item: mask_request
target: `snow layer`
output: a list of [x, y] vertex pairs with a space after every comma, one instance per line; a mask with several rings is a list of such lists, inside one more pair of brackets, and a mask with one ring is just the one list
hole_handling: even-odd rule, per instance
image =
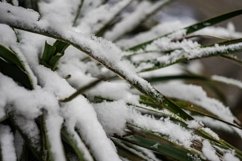
[[230, 78], [222, 77], [224, 76], [213, 75], [212, 78], [212, 80], [219, 81], [217, 82], [222, 82], [228, 84], [236, 86], [240, 88], [242, 88], [242, 82], [241, 81]]
[[17, 161], [16, 154], [14, 146], [14, 138], [12, 132], [11, 132], [9, 127], [8, 126], [0, 125], [0, 144], [1, 154], [2, 158], [0, 158], [4, 161]]
[[132, 1], [133, 0], [122, 0], [114, 5], [113, 5], [109, 3], [103, 5], [97, 8], [90, 11], [81, 19], [80, 23], [77, 27], [77, 30], [83, 33], [92, 34], [94, 34], [99, 31], [108, 23], [113, 20], [116, 15]]
[[[123, 135], [125, 131], [126, 127], [126, 123], [130, 123], [142, 128], [165, 135], [172, 141], [173, 141], [182, 145], [186, 147], [188, 147], [192, 144], [192, 140], [200, 140], [199, 136], [194, 135], [193, 132], [184, 128], [168, 119], [157, 119], [153, 118], [150, 116], [143, 116], [135, 110], [129, 108], [124, 102], [120, 101], [115, 101], [117, 102], [108, 102], [97, 104], [95, 104], [95, 109], [100, 117], [101, 118], [99, 118], [106, 131], [108, 131], [110, 135], [114, 134]], [[175, 131], [173, 130], [176, 129]]]
[[215, 161], [220, 161], [220, 160], [217, 154], [216, 153], [215, 149], [214, 149], [210, 143], [206, 140], [204, 140], [203, 143], [202, 151], [204, 155], [205, 155], [208, 160]]
[[134, 12], [133, 12], [125, 17], [124, 19], [115, 25], [113, 29], [105, 34], [104, 37], [110, 40], [117, 40], [119, 37], [132, 30], [143, 21], [148, 17], [154, 12], [169, 1], [170, 0], [163, 0], [161, 1], [155, 2], [152, 4], [151, 2], [143, 1], [140, 3], [138, 3], [138, 5]]
[[226, 161], [239, 161], [239, 159], [238, 158], [234, 156], [235, 155], [230, 152], [226, 153], [223, 157], [223, 160]]
[[[222, 119], [231, 123], [233, 123], [234, 119], [235, 119], [228, 107], [225, 106], [220, 102], [219, 101], [212, 98], [209, 98], [205, 92], [201, 87], [194, 85], [189, 85], [173, 83], [168, 84], [160, 85], [159, 84], [158, 89], [167, 96], [180, 99], [185, 100], [200, 106], [205, 109], [220, 117]], [[185, 95], [183, 94], [186, 93]]]

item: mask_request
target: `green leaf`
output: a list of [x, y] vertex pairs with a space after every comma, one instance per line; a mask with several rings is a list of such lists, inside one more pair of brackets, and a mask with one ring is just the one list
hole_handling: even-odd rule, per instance
[[45, 43], [45, 47], [42, 55], [40, 59], [40, 63], [45, 66], [54, 70], [56, 69], [56, 66], [60, 58], [63, 56], [66, 49], [69, 45], [69, 44], [59, 40], [56, 40], [54, 44], [52, 45], [51, 45], [46, 42]]
[[166, 157], [170, 160], [189, 161], [193, 161], [195, 156], [199, 159], [203, 160], [200, 155], [198, 151], [190, 149], [186, 149], [186, 148], [180, 145], [174, 143], [170, 141], [165, 137], [153, 133], [145, 130], [135, 128], [135, 127], [128, 128], [132, 131], [130, 135], [125, 136], [119, 139], [139, 146], [150, 150], [162, 156]]
[[237, 10], [224, 14], [223, 14], [219, 16], [217, 16], [213, 18], [211, 18], [207, 20], [197, 23], [185, 28], [186, 30], [186, 34], [190, 34], [207, 27], [210, 26], [211, 26], [224, 21], [230, 19], [234, 17], [242, 14], [242, 10], [240, 9], [241, 10]]
[[208, 117], [213, 119], [224, 123], [230, 126], [237, 127], [235, 128], [242, 129], [242, 127], [226, 121], [221, 118], [219, 118], [216, 114], [212, 113], [211, 112], [207, 110], [202, 107], [199, 107], [199, 106], [189, 102], [181, 100], [175, 100], [176, 104], [177, 104], [184, 109], [189, 111], [195, 114], [198, 114], [202, 116]]
[[[36, 140], [32, 138], [32, 137], [28, 132], [28, 130], [27, 130], [20, 125], [20, 122], [23, 120], [19, 121], [18, 118], [19, 120], [19, 116], [18, 116], [13, 112], [9, 112], [11, 113], [8, 113], [10, 120], [11, 124], [14, 128], [15, 129], [18, 131], [24, 140], [24, 141], [27, 146], [29, 150], [30, 156], [38, 161], [41, 161], [41, 153], [40, 140]], [[21, 115], [20, 117], [22, 117]]]
[[32, 81], [24, 66], [22, 62], [18, 57], [12, 50], [8, 49], [2, 45], [0, 43], [0, 72], [10, 77], [20, 84], [21, 85], [28, 89], [33, 89]]
[[112, 140], [117, 148], [118, 154], [123, 157], [129, 159], [131, 161], [144, 161], [144, 160], [148, 161], [148, 160], [142, 157], [135, 152], [135, 150], [124, 145], [121, 140], [115, 139], [117, 138], [112, 138]]
[[185, 120], [193, 120], [193, 117], [188, 114], [182, 110], [182, 107], [180, 107], [173, 101], [167, 97], [164, 96], [162, 102], [158, 102], [151, 98], [151, 97], [143, 95], [141, 95], [140, 98], [140, 103], [142, 103], [150, 106], [157, 109], [161, 109], [163, 108], [167, 109], [176, 115], [180, 117]]
[[51, 150], [51, 143], [50, 143], [46, 125], [47, 124], [46, 119], [47, 115], [47, 111], [43, 111], [43, 113], [41, 117], [41, 133], [42, 149], [42, 160], [47, 161], [57, 161], [54, 159], [54, 155]]
[[62, 137], [67, 144], [71, 146], [71, 147], [75, 153], [79, 161], [87, 161], [89, 160], [85, 159], [83, 150], [79, 148], [77, 144], [78, 144], [76, 140], [72, 135], [72, 134], [68, 132], [68, 130], [64, 127], [63, 127], [61, 132], [62, 136]]
[[[214, 25], [218, 23], [222, 22], [231, 18], [239, 15], [242, 14], [242, 10], [238, 10], [231, 12], [218, 16], [209, 19], [192, 25], [184, 28], [186, 30], [186, 34], [190, 34], [207, 27], [210, 26]], [[145, 48], [145, 46], [149, 45], [150, 44], [154, 41], [160, 38], [171, 35], [172, 34], [176, 32], [172, 32], [167, 34], [159, 36], [153, 39], [134, 46], [129, 48], [128, 51], [137, 51], [137, 50]]]
[[4, 59], [5, 61], [16, 65], [19, 69], [24, 70], [25, 70], [25, 69], [21, 61], [17, 56], [15, 52], [14, 54], [14, 51], [11, 50], [0, 44], [0, 58]]
[[84, 1], [85, 0], [80, 0], [80, 2], [77, 9], [73, 22], [73, 26], [76, 26], [77, 25], [77, 21], [80, 16], [81, 11]]

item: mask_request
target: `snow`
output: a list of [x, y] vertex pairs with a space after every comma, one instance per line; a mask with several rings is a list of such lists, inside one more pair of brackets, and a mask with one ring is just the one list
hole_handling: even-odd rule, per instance
[[[11, 79], [1, 74], [0, 75], [0, 91], [1, 95], [5, 95], [5, 104], [4, 106], [7, 104], [13, 105], [8, 108], [8, 110], [11, 110], [16, 111], [17, 114], [21, 114], [25, 116], [27, 118], [33, 119], [37, 117], [41, 114], [41, 109], [44, 108], [48, 108], [52, 107], [53, 108], [57, 108], [58, 104], [54, 96], [40, 89], [36, 89], [35, 91], [29, 91], [19, 86]], [[24, 102], [22, 101], [25, 100]]]
[[109, 99], [114, 100], [122, 100], [120, 99], [127, 101], [125, 102], [130, 102], [137, 103], [139, 99], [139, 97], [134, 95], [130, 93], [130, 85], [124, 82], [120, 81], [116, 81], [114, 82], [103, 82], [98, 85], [94, 88], [88, 91], [87, 94], [89, 96], [98, 96]]
[[[40, 15], [36, 12], [30, 9], [26, 9], [21, 7], [14, 7], [7, 3], [1, 2], [0, 3], [0, 12], [1, 18], [0, 22], [8, 22], [10, 20], [16, 21], [16, 23], [20, 22], [24, 22], [28, 24], [29, 25], [34, 25], [35, 22], [39, 20]], [[6, 14], [7, 12], [7, 16], [3, 16]], [[21, 24], [22, 23], [18, 24], [21, 25]], [[27, 17], [29, 18], [26, 18]]]
[[41, 17], [42, 20], [47, 21], [48, 21], [48, 24], [53, 28], [57, 29], [65, 27], [65, 28], [69, 28], [74, 24], [72, 24], [74, 19], [73, 12], [74, 14], [80, 2], [80, 0], [67, 0], [69, 1], [61, 0], [51, 0], [49, 1], [40, 1], [39, 5]]
[[14, 146], [14, 138], [12, 132], [11, 132], [9, 127], [8, 126], [0, 125], [0, 145], [2, 161], [17, 161], [16, 154]]
[[[105, 129], [105, 131], [108, 131], [110, 135], [115, 134], [121, 135], [125, 134], [126, 124], [126, 123], [130, 123], [137, 126], [145, 129], [148, 130], [159, 133], [163, 135], [166, 135], [170, 140], [180, 144], [186, 147], [188, 147], [192, 144], [192, 140], [200, 140], [199, 136], [194, 135], [193, 132], [184, 128], [168, 119], [162, 119], [164, 118], [158, 119], [152, 118], [152, 116], [141, 115], [140, 113], [133, 109], [128, 108], [126, 104], [124, 104], [124, 102], [117, 101], [115, 102], [106, 102], [98, 104], [95, 104], [95, 109], [100, 117], [100, 120]], [[176, 129], [175, 131], [173, 130]]]
[[204, 140], [203, 143], [202, 151], [205, 156], [208, 160], [215, 161], [220, 161], [220, 160], [217, 154], [216, 153], [215, 149], [214, 149], [210, 143], [206, 140]]
[[145, 32], [143, 32], [134, 36], [128, 38], [124, 38], [118, 41], [117, 40], [117, 45], [125, 49], [127, 49], [134, 46], [138, 44], [140, 44], [147, 41], [148, 40], [152, 40], [156, 38], [157, 38], [158, 35], [161, 36], [172, 32], [180, 28], [185, 27], [186, 24], [178, 20], [169, 22], [164, 22], [162, 23], [157, 25], [150, 30]]
[[99, 104], [95, 104], [94, 106], [98, 116], [98, 118], [103, 126], [108, 135], [119, 134], [119, 135], [123, 135], [125, 130], [127, 120], [129, 115], [129, 111], [127, 110], [125, 106], [126, 106], [125, 102], [121, 101], [116, 101], [114, 102], [104, 102]]
[[54, 160], [62, 161], [66, 161], [64, 152], [63, 147], [63, 145], [61, 139], [61, 131], [63, 120], [64, 119], [57, 114], [47, 113], [48, 114], [44, 114], [45, 123], [47, 139], [48, 139], [47, 142], [49, 143], [50, 149], [51, 154]]
[[235, 26], [234, 28], [233, 22], [232, 24], [231, 22], [227, 24], [227, 28], [219, 27], [208, 27], [194, 33], [191, 35], [204, 35], [211, 36], [224, 39], [229, 39], [233, 38], [237, 39], [242, 37], [242, 33], [238, 32], [235, 31]]
[[203, 128], [203, 130], [215, 139], [218, 140], [220, 140], [219, 136], [214, 132], [210, 129], [208, 128]]
[[132, 1], [133, 0], [123, 0], [113, 5], [109, 3], [102, 5], [97, 8], [90, 11], [81, 19], [80, 23], [77, 27], [77, 30], [83, 33], [90, 34], [94, 34], [99, 31], [108, 23], [115, 18], [116, 15]]
[[41, 144], [40, 141], [40, 132], [37, 125], [34, 120], [30, 119], [27, 119], [21, 116], [16, 116], [14, 119], [16, 125], [20, 128], [21, 128], [23, 134], [29, 137], [27, 138], [30, 140], [31, 144], [35, 149], [35, 150], [39, 151], [41, 150], [39, 146]]
[[4, 24], [0, 24], [0, 43], [6, 45], [8, 47], [14, 44], [16, 44], [17, 39], [15, 34], [13, 30], [8, 26]]
[[223, 157], [223, 160], [226, 161], [239, 161], [239, 159], [238, 158], [234, 156], [235, 155], [230, 152], [226, 153]]
[[[135, 73], [145, 67], [145, 63], [136, 67], [128, 60], [123, 58], [128, 55], [116, 45], [108, 40], [91, 35], [100, 29], [132, 1], [124, 0], [114, 4], [101, 5], [101, 1], [88, 0], [84, 2], [78, 21], [77, 26], [73, 27], [73, 17], [80, 2], [79, 0], [66, 1], [62, 0], [41, 1], [40, 6], [41, 20], [39, 14], [33, 11], [15, 7], [0, 1], [0, 23], [5, 23], [17, 28], [28, 30], [57, 38], [62, 38], [73, 45], [67, 49], [65, 55], [59, 62], [58, 71], [55, 72], [39, 64], [39, 57], [43, 50], [44, 42], [53, 43], [53, 39], [19, 30], [12, 30], [8, 25], [0, 24], [0, 43], [12, 48], [24, 64], [34, 84], [34, 89], [30, 91], [20, 86], [7, 76], [0, 74], [0, 120], [5, 117], [5, 113], [14, 111], [17, 116], [15, 120], [24, 133], [27, 133], [33, 143], [40, 144], [39, 131], [34, 120], [44, 114], [48, 138], [50, 143], [50, 148], [55, 160], [66, 161], [61, 138], [61, 128], [65, 127], [84, 154], [85, 158], [90, 161], [94, 160], [117, 161], [121, 160], [113, 143], [108, 137], [116, 135], [122, 136], [126, 134], [127, 123], [165, 136], [171, 141], [190, 149], [194, 140], [202, 141], [202, 138], [196, 135], [192, 130], [203, 127], [202, 123], [193, 120], [187, 122], [188, 129], [174, 122], [168, 118], [156, 118], [149, 115], [143, 115], [126, 104], [139, 105], [139, 96], [131, 85], [159, 102], [163, 101], [163, 93], [167, 96], [185, 100], [201, 106], [225, 120], [232, 123], [235, 119], [228, 108], [218, 101], [208, 97], [206, 93], [199, 87], [191, 85], [185, 85], [180, 82], [175, 84], [164, 84], [157, 86], [159, 91], [142, 78], [146, 78], [171, 74], [182, 74], [183, 72], [180, 65], [151, 72]], [[140, 52], [145, 52], [146, 56], [136, 52], [131, 60], [135, 62], [157, 59], [158, 55], [160, 63], [171, 63], [184, 57], [190, 59], [205, 56], [218, 52], [224, 52], [236, 50], [242, 47], [241, 43], [235, 45], [200, 48], [200, 44], [191, 40], [175, 41], [184, 37], [186, 30], [179, 30], [175, 33], [157, 40]], [[137, 10], [123, 17], [125, 19], [119, 23], [109, 32], [105, 36], [111, 40], [115, 40], [135, 27], [148, 16], [169, 1], [148, 2], [144, 1], [138, 4]], [[132, 46], [144, 41], [146, 36], [152, 39], [157, 35], [167, 34], [177, 28], [177, 24], [168, 23], [163, 25], [159, 25], [150, 32], [141, 33], [135, 38], [130, 37], [120, 40], [118, 44], [126, 43]], [[59, 101], [74, 93], [76, 89], [87, 84], [101, 76], [113, 75], [112, 71], [127, 81], [120, 80], [104, 81], [85, 93], [85, 97], [81, 95], [66, 103]], [[4, 160], [16, 160], [12, 135], [9, 127], [0, 126], [0, 146], [8, 144], [5, 154], [13, 152], [12, 158]], [[213, 148], [208, 141], [204, 139], [202, 151], [207, 158], [214, 161], [218, 159]], [[113, 102], [90, 103], [88, 98], [98, 96], [113, 100]], [[241, 83], [216, 76], [214, 79], [236, 85], [241, 87]], [[140, 148], [142, 152], [153, 160], [157, 160], [152, 152]], [[201, 129], [219, 141], [218, 136], [208, 128]], [[231, 152], [224, 155], [224, 160], [236, 159]], [[87, 56], [93, 58], [99, 62], [81, 61]], [[176, 50], [169, 55], [162, 53], [170, 50]], [[152, 50], [157, 50], [165, 55], [160, 55]], [[152, 107], [140, 107], [143, 111]], [[105, 65], [101, 69], [98, 63]], [[18, 34], [18, 42], [14, 32]], [[89, 13], [90, 8], [96, 8]], [[167, 111], [157, 111], [163, 114]], [[232, 32], [233, 27], [229, 26]]]
[[195, 116], [195, 119], [202, 122], [206, 125], [212, 128], [213, 129], [218, 129], [226, 131], [231, 133], [234, 132], [232, 128], [228, 125], [220, 121], [215, 120], [207, 117], [203, 117]]
[[[219, 101], [212, 98], [209, 98], [205, 92], [201, 87], [194, 85], [188, 85], [179, 83], [169, 83], [171, 84], [158, 85], [157, 88], [160, 91], [166, 96], [181, 99], [196, 104], [218, 116], [222, 119], [231, 123], [233, 123], [234, 118], [235, 119], [231, 112], [229, 108], [225, 106], [220, 102]], [[185, 95], [183, 94], [186, 93]]]
[[78, 132], [91, 150], [94, 155], [98, 160], [113, 161], [120, 160], [116, 153], [115, 147], [111, 144], [111, 142], [107, 137], [105, 133], [102, 129], [101, 125], [97, 123], [98, 121], [95, 113], [91, 105], [87, 102], [83, 96], [78, 96], [78, 97], [70, 102], [66, 103], [62, 109], [62, 114], [66, 119], [65, 125], [70, 128], [74, 129], [74, 127], [76, 127]]
[[192, 133], [192, 131], [190, 131], [182, 127], [178, 124], [174, 123], [168, 119], [162, 119], [158, 121], [148, 116], [144, 116], [136, 115], [136, 117], [134, 116], [132, 120], [134, 123], [136, 125], [145, 129], [160, 133], [167, 136], [170, 140], [180, 144], [186, 147], [190, 147], [190, 144], [191, 146], [193, 140], [200, 140], [200, 138]]
[[93, 161], [93, 159], [89, 151], [83, 142], [80, 138], [76, 131], [74, 131], [76, 130], [67, 126], [65, 126], [65, 127], [67, 131], [70, 135], [70, 136], [76, 143], [78, 148], [82, 150], [81, 151], [83, 155], [84, 158], [88, 161]]
[[242, 82], [241, 81], [230, 78], [223, 77], [223, 76], [214, 75], [211, 77], [212, 79], [213, 80], [224, 83], [231, 85], [233, 85], [237, 87], [242, 88]]
[[115, 25], [113, 29], [105, 34], [104, 37], [110, 40], [116, 40], [121, 36], [130, 31], [136, 27], [143, 21], [148, 18], [150, 14], [154, 12], [169, 1], [170, 0], [164, 0], [162, 1], [156, 2], [153, 4], [149, 2], [145, 1], [143, 1], [140, 3], [138, 5], [134, 12], [133, 12], [125, 17], [124, 19]]

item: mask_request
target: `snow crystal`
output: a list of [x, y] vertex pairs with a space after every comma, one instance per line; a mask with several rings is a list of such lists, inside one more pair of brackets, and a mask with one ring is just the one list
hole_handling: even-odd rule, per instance
[[16, 154], [14, 146], [14, 138], [12, 132], [11, 132], [9, 127], [7, 126], [0, 125], [0, 140], [1, 152], [1, 156], [3, 161], [17, 161]]
[[220, 161], [219, 157], [217, 155], [215, 150], [210, 143], [206, 140], [204, 140], [203, 143], [202, 151], [206, 158], [212, 161]]

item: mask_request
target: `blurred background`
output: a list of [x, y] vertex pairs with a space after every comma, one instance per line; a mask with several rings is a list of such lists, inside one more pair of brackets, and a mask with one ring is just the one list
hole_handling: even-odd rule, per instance
[[[163, 9], [163, 13], [161, 14], [161, 18], [165, 19], [165, 14], [171, 15], [176, 18], [187, 17], [187, 16], [194, 20], [199, 21], [207, 19], [224, 13], [229, 12], [240, 9], [242, 9], [242, 0], [177, 0]], [[242, 81], [242, 66], [238, 65], [233, 62], [226, 60], [222, 58], [206, 58], [201, 61], [203, 65], [203, 73], [209, 75], [222, 75], [231, 78], [237, 79]], [[232, 108], [233, 114], [242, 122], [242, 90], [235, 87], [227, 86], [218, 86], [226, 95], [227, 99], [225, 104]], [[233, 23], [236, 31], [242, 32], [242, 16], [238, 16], [227, 21], [219, 24], [216, 26], [222, 26], [226, 27], [230, 21]], [[226, 133], [220, 133], [221, 136], [228, 139], [233, 144], [242, 150], [242, 143], [237, 141], [240, 140], [230, 134]]]

